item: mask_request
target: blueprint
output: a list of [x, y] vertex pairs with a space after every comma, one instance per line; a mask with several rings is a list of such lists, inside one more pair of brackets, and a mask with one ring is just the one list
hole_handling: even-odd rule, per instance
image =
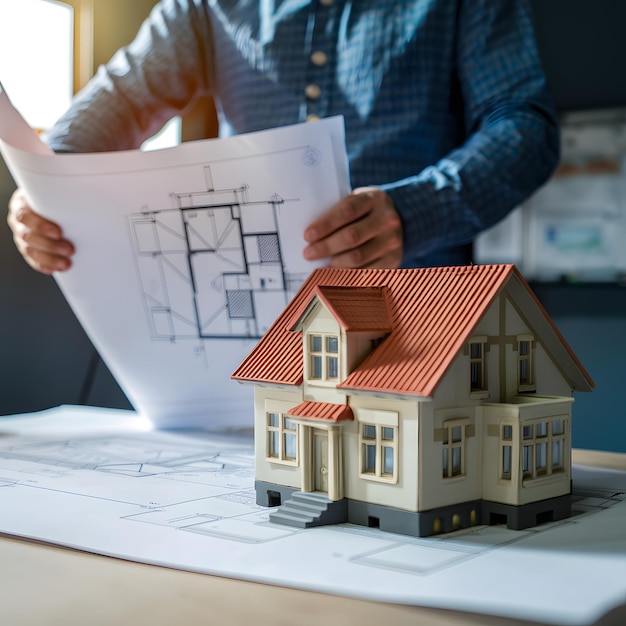
[[0, 532], [135, 561], [198, 572], [381, 601], [471, 611], [557, 624], [590, 624], [611, 609], [626, 602], [626, 473], [574, 467], [574, 517], [523, 531], [512, 531], [503, 526], [479, 527], [430, 538], [414, 538], [348, 524], [301, 530], [268, 522], [269, 509], [255, 505], [253, 442], [249, 429], [174, 432], [152, 431], [147, 421], [131, 412], [77, 407], [61, 407], [50, 411], [0, 420]]
[[303, 260], [305, 226], [349, 192], [343, 118], [334, 118], [227, 138], [185, 143], [174, 148], [145, 152], [138, 150], [91, 154], [51, 154], [26, 124], [0, 88], [0, 149], [15, 180], [26, 192], [35, 210], [60, 224], [77, 249], [72, 270], [54, 276], [79, 321], [136, 410], [161, 427], [203, 427], [209, 424], [250, 424], [252, 420], [252, 391], [230, 380], [231, 374], [283, 309], [316, 264]]

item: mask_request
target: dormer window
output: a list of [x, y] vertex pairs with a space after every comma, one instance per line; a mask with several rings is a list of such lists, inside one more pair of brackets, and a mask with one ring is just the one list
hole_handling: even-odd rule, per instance
[[309, 360], [310, 364], [309, 379], [319, 381], [337, 381], [339, 377], [339, 338], [335, 335], [310, 334], [309, 339]]

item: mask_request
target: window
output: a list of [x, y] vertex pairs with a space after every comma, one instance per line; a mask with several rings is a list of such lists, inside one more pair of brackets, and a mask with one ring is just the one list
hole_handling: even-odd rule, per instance
[[469, 346], [470, 368], [470, 392], [485, 392], [487, 387], [485, 361], [486, 337], [478, 337], [471, 340]]
[[309, 339], [309, 379], [320, 381], [337, 381], [339, 377], [339, 338], [335, 335], [330, 335], [310, 334]]
[[44, 0], [0, 0], [0, 77], [9, 97], [17, 109], [31, 126], [39, 130], [49, 128], [69, 106], [73, 89], [73, 51], [74, 13], [69, 3]]
[[510, 425], [502, 425], [501, 430], [501, 478], [505, 480], [511, 480], [512, 472], [512, 449], [513, 427]]
[[443, 428], [442, 451], [442, 474], [443, 478], [451, 478], [465, 475], [465, 428], [468, 420], [450, 420], [443, 423]]
[[563, 470], [566, 439], [565, 429], [566, 422], [563, 417], [540, 420], [529, 424], [522, 425], [522, 475], [524, 479], [532, 479], [553, 474]]
[[533, 349], [533, 336], [520, 336], [517, 341], [518, 351], [518, 391], [535, 391], [534, 370], [532, 355]]
[[276, 412], [267, 412], [267, 458], [272, 461], [286, 462], [292, 464], [297, 464], [298, 459], [297, 455], [298, 447], [298, 427], [296, 422], [283, 414]]
[[380, 424], [374, 424], [362, 423], [360, 429], [361, 477], [372, 477], [397, 482], [397, 427]]

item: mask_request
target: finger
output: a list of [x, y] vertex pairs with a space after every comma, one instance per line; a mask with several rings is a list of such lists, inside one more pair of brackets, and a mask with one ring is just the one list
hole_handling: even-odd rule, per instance
[[386, 254], [389, 246], [394, 248], [402, 246], [402, 230], [400, 218], [393, 207], [383, 205], [379, 210], [372, 210], [363, 217], [336, 231], [324, 239], [315, 242], [306, 247], [303, 253], [306, 260], [316, 260], [325, 258], [341, 256], [343, 260], [342, 266], [358, 267], [375, 259], [376, 249], [380, 247], [382, 254]]
[[22, 232], [32, 231], [51, 239], [62, 239], [62, 230], [57, 224], [43, 217], [34, 211], [24, 202], [16, 201], [9, 204], [10, 209], [8, 219], [9, 226], [15, 231], [18, 230]]
[[64, 238], [61, 228], [55, 223], [41, 216], [31, 208], [22, 190], [18, 189], [13, 194], [9, 202], [9, 213], [7, 217], [7, 221], [13, 233], [13, 239], [18, 250], [31, 267], [46, 274], [69, 269], [71, 262], [70, 258], [75, 252], [74, 246]]
[[401, 234], [394, 232], [386, 232], [349, 251], [333, 256], [330, 262], [330, 267], [343, 268], [397, 268], [401, 264], [402, 258], [402, 241]]
[[55, 271], [64, 271], [70, 268], [72, 264], [70, 256], [74, 253], [73, 245], [66, 241], [57, 242], [46, 238], [39, 237], [31, 233], [27, 233], [22, 237], [14, 237], [16, 246], [28, 264], [35, 269], [44, 273], [49, 274]]
[[313, 222], [305, 229], [304, 236], [305, 241], [313, 243], [327, 237], [336, 231], [350, 224], [366, 215], [371, 209], [371, 198], [366, 194], [355, 194], [353, 193], [340, 201], [332, 207], [318, 219]]

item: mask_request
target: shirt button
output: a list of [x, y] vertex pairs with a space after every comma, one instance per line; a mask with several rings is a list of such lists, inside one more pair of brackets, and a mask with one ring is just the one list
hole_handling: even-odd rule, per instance
[[314, 65], [318, 66], [322, 66], [326, 64], [328, 60], [327, 54], [322, 51], [316, 51], [311, 54], [311, 60]]
[[314, 84], [308, 84], [305, 89], [305, 94], [307, 98], [314, 100], [319, 98], [321, 94], [321, 89], [318, 85]]
[[319, 116], [314, 114], [307, 115], [306, 122], [315, 122], [320, 120], [320, 118]]

